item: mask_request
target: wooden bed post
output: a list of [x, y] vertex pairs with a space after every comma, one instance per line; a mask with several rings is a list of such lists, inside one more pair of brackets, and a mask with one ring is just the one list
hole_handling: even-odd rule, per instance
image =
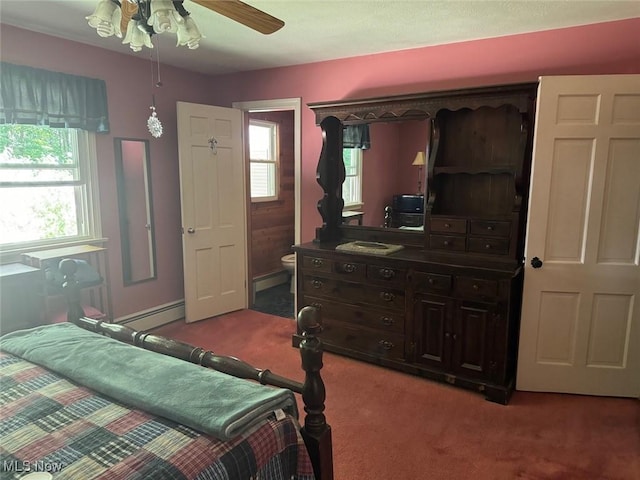
[[297, 317], [298, 327], [302, 334], [302, 340], [299, 347], [302, 360], [302, 367], [305, 372], [302, 394], [306, 414], [302, 434], [311, 458], [316, 478], [323, 480], [333, 480], [333, 470], [331, 428], [327, 423], [324, 415], [326, 394], [324, 383], [320, 375], [320, 371], [323, 365], [322, 360], [323, 353], [321, 341], [315, 336], [322, 331], [319, 309], [307, 305], [301, 309]]
[[71, 259], [65, 259], [60, 262], [59, 267], [64, 276], [64, 280], [62, 287], [67, 303], [67, 321], [77, 323], [77, 320], [85, 316], [85, 313], [81, 305], [81, 290], [75, 276], [77, 269], [77, 265], [75, 261]]

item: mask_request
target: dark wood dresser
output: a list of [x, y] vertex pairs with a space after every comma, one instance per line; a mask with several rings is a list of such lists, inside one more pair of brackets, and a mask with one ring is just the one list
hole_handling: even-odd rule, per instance
[[[323, 221], [313, 242], [295, 246], [297, 257], [297, 309], [310, 304], [321, 308], [324, 324], [323, 339], [329, 351], [482, 392], [490, 400], [506, 405], [514, 388], [523, 276], [524, 241], [536, 84], [521, 84], [370, 99], [309, 104], [323, 133], [323, 149], [318, 165], [318, 182], [326, 193], [317, 205]], [[344, 173], [342, 163], [342, 129], [345, 124], [429, 118], [424, 226], [422, 231], [346, 225], [341, 222], [342, 200], [340, 194]], [[401, 250], [385, 255], [336, 250], [337, 245], [352, 242], [374, 242], [404, 246]]]

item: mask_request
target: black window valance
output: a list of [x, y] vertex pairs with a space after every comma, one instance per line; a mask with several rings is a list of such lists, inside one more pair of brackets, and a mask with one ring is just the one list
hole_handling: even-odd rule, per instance
[[357, 125], [348, 125], [343, 128], [343, 148], [353, 148], [368, 149], [371, 147], [369, 130], [369, 124], [359, 124]]
[[105, 133], [109, 131], [106, 86], [105, 80], [96, 79], [50, 71], [36, 68], [0, 62], [0, 123], [47, 125], [53, 127], [78, 128], [94, 132]]

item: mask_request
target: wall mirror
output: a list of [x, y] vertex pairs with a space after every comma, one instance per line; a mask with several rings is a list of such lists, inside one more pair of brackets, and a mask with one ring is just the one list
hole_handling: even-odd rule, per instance
[[[358, 209], [363, 212], [361, 225], [369, 227], [383, 227], [385, 223], [385, 207], [392, 206], [394, 197], [402, 195], [403, 203], [397, 204], [393, 213], [394, 220], [390, 227], [404, 229], [408, 232], [421, 233], [424, 216], [424, 209], [416, 209], [417, 203], [423, 208], [426, 183], [426, 161], [431, 125], [428, 118], [387, 122], [375, 122], [369, 124], [370, 148], [362, 151], [362, 207]], [[425, 164], [421, 165], [414, 165], [418, 151], [426, 155], [422, 158]]]
[[116, 166], [116, 173], [121, 239], [123, 278], [125, 286], [149, 280], [156, 278], [156, 266], [150, 164], [148, 140], [141, 139], [115, 138], [114, 142]]

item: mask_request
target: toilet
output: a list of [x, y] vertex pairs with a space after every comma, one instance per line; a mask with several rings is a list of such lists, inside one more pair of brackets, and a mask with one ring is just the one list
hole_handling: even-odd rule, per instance
[[291, 277], [290, 289], [290, 293], [295, 293], [295, 253], [291, 253], [293, 254], [288, 254], [281, 257], [281, 262], [284, 268], [287, 270]]

